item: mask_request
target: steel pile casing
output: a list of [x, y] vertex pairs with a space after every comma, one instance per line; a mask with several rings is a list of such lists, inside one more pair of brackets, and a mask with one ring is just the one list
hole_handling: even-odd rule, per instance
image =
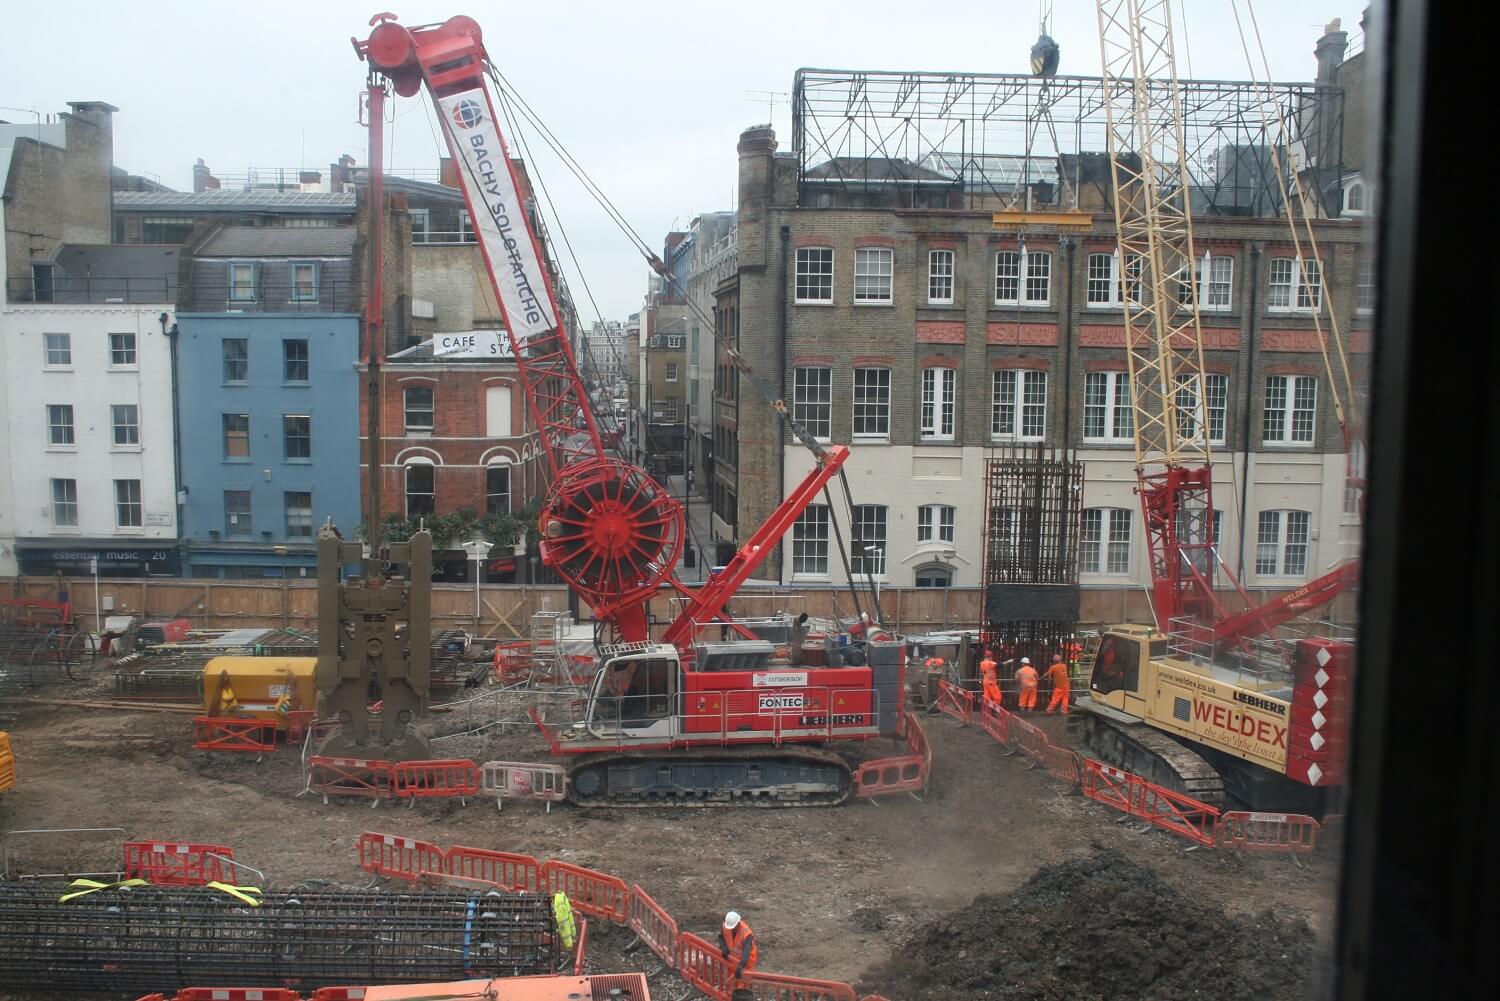
[[277, 985], [305, 990], [352, 984], [399, 983], [554, 973], [560, 958], [549, 900], [543, 894], [438, 892], [386, 893], [367, 891], [267, 892], [255, 908], [215, 888], [115, 887], [60, 902], [69, 889], [63, 883], [35, 883], [0, 887], [0, 990], [145, 994], [188, 986]]

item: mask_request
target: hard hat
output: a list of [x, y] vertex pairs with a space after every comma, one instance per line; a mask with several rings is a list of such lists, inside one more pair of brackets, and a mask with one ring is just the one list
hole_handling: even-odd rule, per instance
[[724, 921], [724, 928], [732, 930], [740, 923], [741, 917], [738, 912], [730, 910], [725, 916]]
[[1021, 663], [1028, 665], [1031, 663], [1029, 657], [1024, 657], [1024, 655], [1021, 659]]

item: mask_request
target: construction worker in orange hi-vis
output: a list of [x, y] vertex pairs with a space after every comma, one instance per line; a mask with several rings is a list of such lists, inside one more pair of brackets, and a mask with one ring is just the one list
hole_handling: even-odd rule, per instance
[[726, 961], [733, 966], [735, 987], [749, 987], [748, 974], [753, 971], [758, 960], [758, 949], [752, 930], [736, 911], [731, 910], [725, 916], [720, 932], [721, 951]]
[[1034, 711], [1036, 707], [1038, 676], [1028, 657], [1021, 657], [1021, 665], [1016, 672], [1015, 677], [1020, 689], [1019, 698], [1019, 707], [1022, 711], [1029, 712]]
[[1046, 675], [1052, 689], [1051, 697], [1045, 713], [1052, 714], [1060, 704], [1063, 715], [1069, 714], [1070, 679], [1068, 669], [1061, 654], [1054, 654]]
[[985, 702], [992, 702], [997, 705], [1001, 703], [1002, 697], [997, 678], [997, 665], [993, 658], [993, 652], [986, 648], [984, 659], [979, 663], [983, 681], [983, 698]]

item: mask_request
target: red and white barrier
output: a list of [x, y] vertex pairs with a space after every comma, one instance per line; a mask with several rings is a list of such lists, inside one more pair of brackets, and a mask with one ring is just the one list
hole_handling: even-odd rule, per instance
[[473, 761], [465, 759], [396, 762], [390, 766], [391, 789], [395, 798], [408, 798], [414, 806], [416, 798], [437, 798], [458, 796], [463, 803], [466, 797], [479, 794], [479, 770]]
[[656, 903], [638, 884], [631, 888], [628, 907], [628, 928], [655, 954], [669, 967], [675, 968], [677, 961], [678, 926], [674, 918]]
[[392, 797], [390, 762], [382, 760], [313, 756], [308, 759], [306, 789], [320, 794], [326, 805], [330, 796], [347, 796], [369, 798], [378, 800]]
[[358, 839], [360, 869], [375, 875], [404, 879], [414, 882], [425, 872], [446, 873], [446, 855], [442, 850], [427, 842], [367, 832]]
[[541, 864], [534, 856], [456, 846], [447, 851], [445, 871], [450, 875], [492, 883], [508, 889], [527, 892], [539, 892], [545, 888]]
[[749, 987], [757, 1001], [858, 1001], [852, 985], [842, 982], [792, 977], [778, 974], [752, 973], [749, 977]]
[[584, 913], [604, 918], [618, 924], [625, 924], [628, 920], [628, 887], [620, 878], [568, 863], [552, 861], [543, 866], [542, 878], [547, 894], [563, 892], [575, 909]]
[[219, 752], [263, 753], [276, 751], [276, 725], [274, 721], [220, 717], [194, 717], [194, 750]]
[[545, 802], [548, 813], [552, 803], [565, 801], [567, 786], [566, 770], [560, 764], [519, 762], [489, 761], [479, 766], [481, 794], [495, 797], [498, 809], [502, 809], [505, 799], [527, 799]]
[[1319, 822], [1310, 816], [1295, 814], [1231, 811], [1221, 815], [1218, 833], [1218, 846], [1245, 852], [1265, 852], [1299, 854], [1309, 854], [1315, 849], [1321, 828]]
[[210, 882], [236, 882], [232, 849], [224, 845], [153, 841], [128, 842], [123, 845], [123, 874], [126, 879], [140, 878], [159, 885], [200, 886]]

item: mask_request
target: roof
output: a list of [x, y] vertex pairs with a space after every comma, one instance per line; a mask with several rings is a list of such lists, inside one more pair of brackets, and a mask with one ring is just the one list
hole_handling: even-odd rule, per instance
[[225, 226], [210, 237], [193, 254], [197, 257], [351, 257], [356, 239], [355, 226], [308, 227]]
[[[386, 190], [403, 192], [437, 200], [445, 200], [462, 204], [464, 197], [463, 192], [456, 188], [433, 182], [422, 181], [386, 173], [381, 180]], [[351, 176], [356, 184], [368, 184], [369, 168], [358, 167], [351, 170]]]
[[117, 192], [114, 196], [115, 211], [136, 212], [150, 211], [216, 213], [240, 212], [286, 214], [352, 214], [356, 208], [355, 192], [321, 192], [216, 189], [200, 192]]
[[105, 244], [101, 245], [63, 245], [53, 259], [61, 274], [54, 277], [54, 301], [61, 303], [101, 303], [105, 302], [160, 303], [174, 302], [177, 295], [179, 248], [174, 246]]
[[955, 178], [923, 167], [903, 158], [871, 157], [837, 157], [807, 169], [804, 174], [804, 180], [817, 180], [828, 179], [870, 181], [891, 180], [912, 182], [931, 181], [954, 183]]

